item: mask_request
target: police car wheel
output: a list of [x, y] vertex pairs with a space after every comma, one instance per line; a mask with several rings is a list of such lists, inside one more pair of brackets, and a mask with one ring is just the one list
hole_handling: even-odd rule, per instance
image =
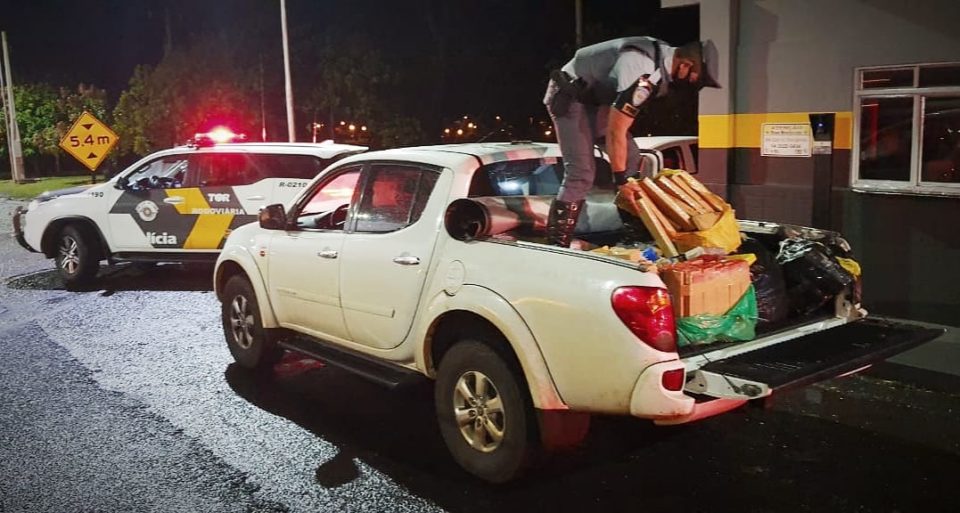
[[89, 283], [95, 276], [99, 267], [99, 259], [97, 255], [97, 249], [94, 245], [89, 234], [75, 225], [68, 225], [63, 228], [58, 236], [55, 251], [55, 261], [58, 272], [68, 289], [80, 287]]
[[283, 351], [276, 343], [275, 331], [263, 327], [256, 295], [249, 281], [244, 276], [234, 276], [228, 280], [223, 292], [222, 315], [223, 327], [229, 350], [238, 364], [245, 368], [255, 370], [268, 370], [282, 357]]
[[445, 354], [440, 362], [435, 387], [435, 407], [442, 436], [453, 457], [460, 466], [472, 474], [489, 482], [502, 483], [518, 477], [538, 454], [537, 426], [531, 401], [516, 365], [512, 365], [487, 343], [481, 341], [480, 337], [470, 337], [458, 342]]

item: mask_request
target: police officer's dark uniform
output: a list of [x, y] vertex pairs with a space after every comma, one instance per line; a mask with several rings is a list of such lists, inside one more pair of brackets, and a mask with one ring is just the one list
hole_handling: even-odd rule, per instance
[[[606, 133], [611, 108], [631, 118], [636, 116], [641, 105], [651, 96], [663, 96], [668, 92], [676, 49], [659, 40], [648, 37], [626, 37], [596, 44], [579, 49], [573, 58], [559, 70], [553, 72], [543, 101], [553, 121], [565, 166], [565, 177], [557, 196], [551, 206], [548, 224], [548, 238], [551, 245], [568, 246], [587, 193], [593, 185], [595, 173], [594, 143]], [[633, 174], [639, 170], [640, 154], [633, 139], [626, 129], [626, 167], [612, 170], [618, 186], [624, 184], [627, 169]], [[697, 69], [701, 85], [717, 86], [703, 68], [703, 49], [697, 43]], [[616, 166], [611, 155], [611, 165]]]

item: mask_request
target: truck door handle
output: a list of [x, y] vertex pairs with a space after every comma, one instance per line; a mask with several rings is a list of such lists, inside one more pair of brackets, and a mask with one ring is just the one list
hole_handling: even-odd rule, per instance
[[420, 263], [420, 259], [415, 256], [398, 256], [393, 258], [393, 262], [402, 265], [417, 265]]
[[266, 198], [264, 196], [260, 195], [255, 195], [257, 196], [251, 196], [246, 198], [247, 200], [254, 201], [258, 201], [263, 200]]
[[163, 202], [169, 204], [180, 204], [184, 202], [184, 198], [179, 196], [172, 196], [164, 199]]
[[334, 259], [338, 258], [338, 252], [335, 250], [322, 250], [317, 252], [317, 256], [328, 259]]

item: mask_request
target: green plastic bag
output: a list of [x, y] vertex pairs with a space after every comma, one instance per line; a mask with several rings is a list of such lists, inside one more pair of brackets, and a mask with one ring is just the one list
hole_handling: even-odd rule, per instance
[[755, 328], [758, 317], [757, 303], [754, 289], [752, 284], [738, 302], [725, 315], [718, 315], [704, 314], [676, 319], [676, 326], [679, 346], [702, 345], [720, 341], [747, 341], [755, 338]]

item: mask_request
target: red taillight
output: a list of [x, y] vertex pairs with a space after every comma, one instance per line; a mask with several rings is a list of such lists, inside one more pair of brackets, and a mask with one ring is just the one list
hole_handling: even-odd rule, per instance
[[680, 368], [667, 371], [662, 374], [662, 386], [667, 390], [674, 391], [678, 391], [682, 390], [685, 383], [686, 372], [684, 368]]
[[614, 311], [624, 324], [639, 338], [648, 345], [658, 350], [666, 352], [676, 352], [675, 322], [669, 293], [664, 289], [648, 287], [620, 287], [613, 292], [611, 300]]

